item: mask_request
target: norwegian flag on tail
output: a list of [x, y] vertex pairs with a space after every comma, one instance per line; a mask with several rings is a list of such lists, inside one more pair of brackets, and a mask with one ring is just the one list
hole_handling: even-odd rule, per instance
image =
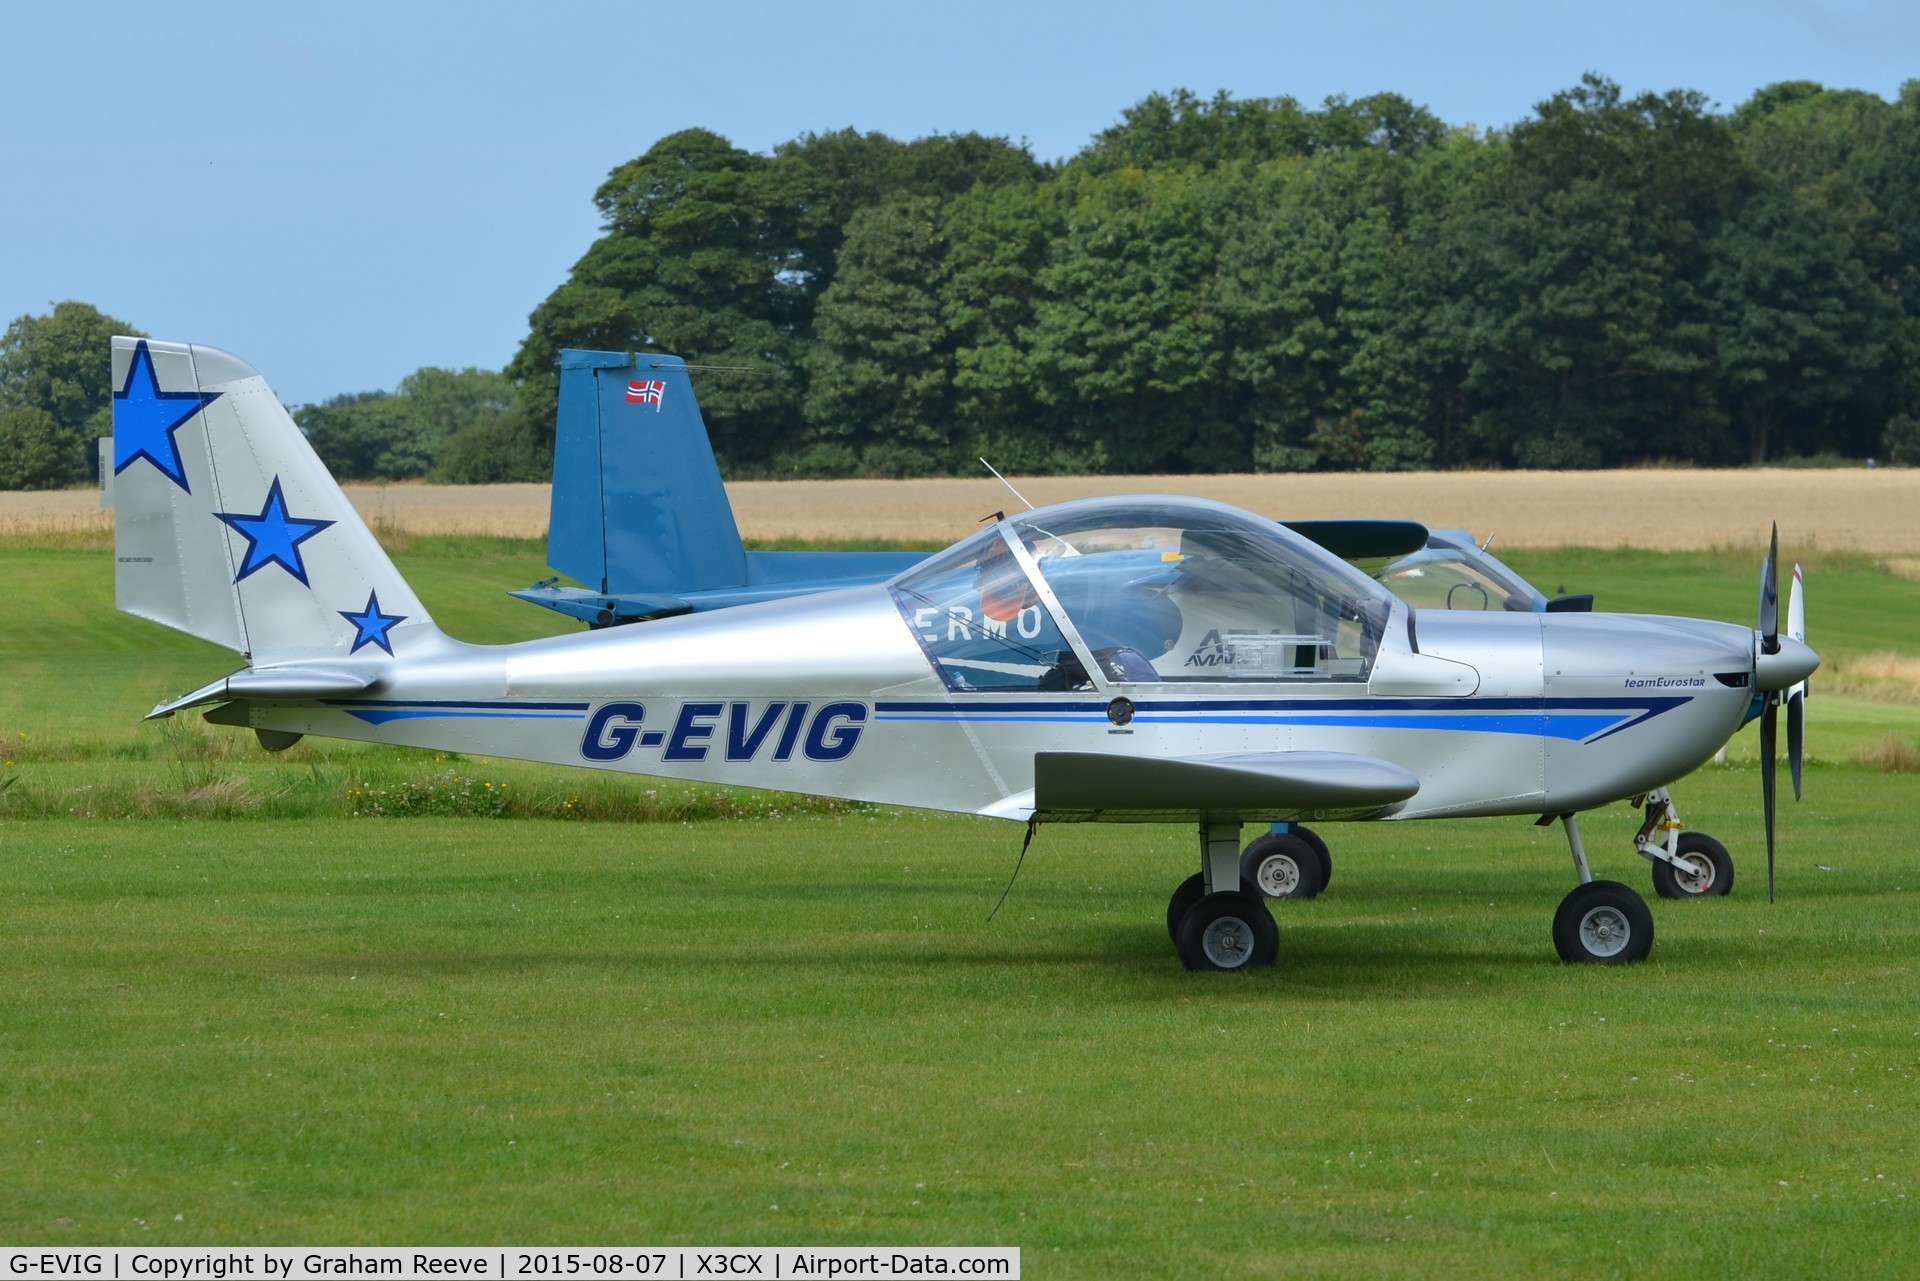
[[636, 404], [652, 404], [657, 407], [662, 406], [665, 387], [663, 380], [630, 380], [625, 397], [626, 402]]

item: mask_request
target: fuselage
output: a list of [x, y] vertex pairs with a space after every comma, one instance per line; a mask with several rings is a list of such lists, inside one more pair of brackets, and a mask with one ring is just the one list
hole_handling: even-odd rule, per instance
[[[956, 690], [938, 674], [912, 617], [884, 585], [489, 648], [421, 635], [362, 696], [329, 700], [243, 703], [245, 722], [259, 728], [1016, 818], [1030, 814], [1035, 753], [1063, 750], [1180, 758], [1249, 752], [1334, 751], [1391, 761], [1420, 777], [1420, 790], [1393, 817], [1562, 813], [1607, 803], [1670, 781], [1709, 758], [1739, 724], [1750, 700], [1754, 632], [1728, 624], [1650, 616], [1423, 613], [1387, 622], [1372, 680], [1112, 681], [1074, 690]], [[1425, 690], [1406, 674], [1423, 661], [1472, 674]], [[1131, 705], [1124, 725], [1112, 715], [1116, 697]]]

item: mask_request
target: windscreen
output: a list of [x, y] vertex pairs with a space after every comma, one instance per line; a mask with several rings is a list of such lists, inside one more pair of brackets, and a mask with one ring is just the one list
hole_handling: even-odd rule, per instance
[[1116, 681], [1364, 681], [1370, 669], [1392, 597], [1368, 576], [1276, 523], [1225, 505], [1180, 499], [1110, 499], [1045, 509], [1011, 521], [1065, 614], [1109, 678]]
[[1079, 667], [1065, 638], [1014, 555], [998, 525], [921, 564], [895, 580], [891, 590], [906, 622], [951, 690], [1068, 690]]
[[[974, 536], [902, 575], [890, 585], [904, 619], [951, 690], [1086, 690], [1096, 684], [1067, 638], [1069, 627], [1111, 683], [1366, 681], [1394, 598], [1378, 582], [1280, 524], [1223, 504], [1179, 498], [1113, 498], [1070, 503], [1026, 513]], [[1037, 583], [1014, 552], [1014, 539], [1039, 574]]]

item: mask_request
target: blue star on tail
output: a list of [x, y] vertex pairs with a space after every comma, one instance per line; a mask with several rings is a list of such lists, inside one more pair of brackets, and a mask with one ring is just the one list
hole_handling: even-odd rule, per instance
[[336, 611], [356, 627], [356, 636], [350, 654], [369, 644], [377, 645], [390, 655], [394, 653], [388, 634], [393, 626], [404, 620], [407, 616], [385, 614], [381, 611], [375, 592], [371, 591], [364, 612]]
[[160, 390], [146, 340], [138, 342], [124, 386], [113, 395], [114, 474], [118, 474], [142, 457], [183, 490], [190, 493], [175, 433], [196, 413], [223, 393], [192, 391], [167, 392]]
[[249, 541], [241, 567], [234, 581], [238, 583], [269, 564], [278, 564], [304, 585], [311, 587], [299, 548], [300, 544], [332, 525], [335, 521], [292, 517], [287, 511], [280, 479], [276, 474], [261, 512], [256, 515], [237, 513], [212, 513]]

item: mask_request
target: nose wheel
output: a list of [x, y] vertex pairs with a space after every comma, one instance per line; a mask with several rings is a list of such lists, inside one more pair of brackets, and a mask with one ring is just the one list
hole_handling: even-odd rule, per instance
[[1722, 896], [1730, 894], [1734, 880], [1734, 865], [1731, 856], [1721, 843], [1704, 833], [1686, 832], [1679, 835], [1672, 861], [1655, 861], [1652, 865], [1652, 879], [1657, 895], [1669, 899], [1686, 899]]
[[1667, 899], [1693, 899], [1724, 896], [1732, 891], [1734, 880], [1734, 861], [1722, 843], [1703, 833], [1685, 830], [1669, 790], [1663, 787], [1649, 792], [1645, 798], [1646, 819], [1635, 839], [1637, 851], [1651, 862], [1652, 881], [1657, 895]]

